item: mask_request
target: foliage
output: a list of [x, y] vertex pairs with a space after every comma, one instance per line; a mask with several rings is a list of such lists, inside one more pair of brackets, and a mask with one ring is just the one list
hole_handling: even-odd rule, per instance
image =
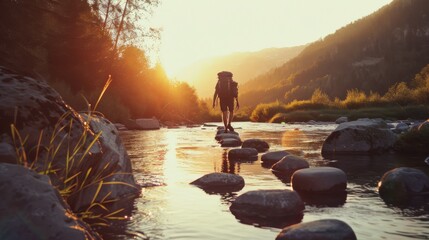
[[[106, 205], [118, 200], [109, 199], [110, 192], [103, 196], [99, 195], [102, 187], [106, 185], [117, 184], [129, 185], [127, 183], [111, 181], [107, 180], [115, 174], [116, 166], [108, 164], [104, 166], [100, 166], [98, 156], [91, 154], [91, 150], [97, 143], [102, 132], [92, 135], [89, 129], [89, 123], [110, 83], [111, 79], [109, 79], [95, 103], [94, 108], [88, 103], [88, 117], [77, 141], [73, 140], [71, 136], [73, 123], [74, 119], [69, 117], [73, 114], [70, 110], [62, 115], [50, 131], [45, 132], [41, 129], [38, 139], [37, 145], [28, 149], [26, 143], [28, 136], [22, 136], [15, 124], [11, 124], [11, 133], [12, 139], [15, 145], [15, 150], [17, 157], [17, 163], [33, 170], [41, 174], [48, 175], [51, 179], [53, 186], [58, 189], [59, 193], [69, 205], [73, 205], [72, 198], [77, 196], [90, 187], [97, 189], [93, 194], [91, 203], [87, 208], [77, 212], [77, 216], [93, 225], [105, 225], [111, 220], [123, 218], [117, 215], [123, 210], [110, 211]], [[66, 150], [65, 156], [59, 156], [59, 152]]]
[[267, 104], [261, 104], [257, 106], [256, 107], [253, 111], [250, 117], [251, 120], [257, 122], [265, 122], [269, 120], [270, 120], [273, 115], [278, 113], [285, 112], [286, 110], [285, 106], [279, 102], [277, 102], [279, 101]]
[[400, 136], [394, 147], [396, 151], [406, 153], [416, 153], [427, 154], [429, 153], [429, 149], [427, 147], [429, 143], [429, 128], [425, 127], [426, 128], [417, 129], [406, 132], [400, 135]]
[[[315, 89], [320, 89], [328, 94], [331, 99], [345, 99], [348, 90], [358, 89], [368, 95], [372, 91], [384, 95], [393, 84], [403, 81], [409, 83], [415, 73], [429, 63], [429, 36], [424, 33], [428, 23], [426, 15], [429, 10], [429, 4], [424, 0], [403, 1], [397, 0], [387, 5], [376, 12], [339, 29], [334, 33], [309, 45], [296, 57], [265, 74], [258, 76], [242, 86], [241, 91], [243, 95], [242, 101], [244, 105], [256, 106], [256, 104], [274, 102], [278, 99], [287, 103], [296, 100], [309, 100]], [[358, 107], [355, 101], [349, 101], [350, 107]], [[279, 99], [278, 91], [285, 97]], [[426, 77], [422, 76], [420, 82]]]

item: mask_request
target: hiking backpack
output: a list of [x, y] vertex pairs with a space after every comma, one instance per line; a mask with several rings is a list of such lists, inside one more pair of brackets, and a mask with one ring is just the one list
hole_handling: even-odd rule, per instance
[[220, 98], [234, 98], [238, 97], [238, 83], [234, 81], [232, 81], [232, 73], [224, 71], [217, 74], [219, 79], [218, 82], [216, 86], [216, 89]]

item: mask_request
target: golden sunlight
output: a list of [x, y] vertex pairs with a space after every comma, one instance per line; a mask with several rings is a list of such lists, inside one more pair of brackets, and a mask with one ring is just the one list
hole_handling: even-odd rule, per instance
[[180, 70], [196, 61], [209, 57], [244, 51], [257, 51], [265, 48], [295, 46], [312, 42], [324, 37], [345, 25], [372, 13], [381, 7], [391, 2], [391, 0], [361, 0], [357, 1], [333, 0], [320, 1], [310, 0], [281, 0], [259, 1], [237, 0], [233, 1], [223, 0], [214, 1], [206, 0], [171, 0], [163, 2], [155, 14], [154, 23], [162, 28], [160, 53], [159, 57], [169, 77], [175, 77]]

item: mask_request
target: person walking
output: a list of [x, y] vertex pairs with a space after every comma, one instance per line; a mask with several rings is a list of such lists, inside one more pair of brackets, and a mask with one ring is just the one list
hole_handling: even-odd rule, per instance
[[218, 78], [213, 98], [213, 108], [215, 108], [218, 96], [219, 97], [220, 107], [222, 114], [222, 118], [224, 126], [224, 130], [225, 134], [228, 130], [235, 131], [231, 124], [234, 116], [234, 98], [236, 101], [236, 108], [239, 109], [238, 92], [238, 83], [232, 80], [233, 73], [226, 71], [222, 71], [217, 74]]

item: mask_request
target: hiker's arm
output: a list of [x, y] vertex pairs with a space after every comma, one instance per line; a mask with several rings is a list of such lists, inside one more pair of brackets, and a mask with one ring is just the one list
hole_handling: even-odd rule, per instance
[[213, 98], [213, 104], [212, 105], [214, 109], [216, 105], [217, 96], [218, 96], [217, 90], [216, 88]]
[[238, 97], [236, 97], [236, 108], [239, 109], [240, 107]]

